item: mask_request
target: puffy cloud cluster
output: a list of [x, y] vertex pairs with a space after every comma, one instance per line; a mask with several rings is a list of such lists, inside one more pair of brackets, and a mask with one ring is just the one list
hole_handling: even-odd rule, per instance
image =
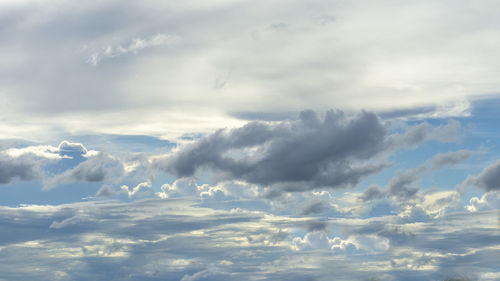
[[[179, 177], [189, 177], [204, 169], [212, 170], [218, 180], [240, 180], [264, 186], [272, 186], [266, 197], [276, 196], [280, 191], [302, 191], [322, 187], [335, 188], [355, 186], [363, 178], [381, 171], [389, 165], [377, 158], [383, 152], [402, 146], [414, 145], [436, 135], [437, 133], [428, 134], [429, 126], [420, 126], [413, 127], [403, 134], [389, 134], [387, 126], [373, 113], [363, 112], [353, 115], [347, 115], [340, 111], [328, 111], [322, 121], [314, 111], [302, 111], [299, 120], [274, 123], [251, 122], [240, 128], [229, 130], [220, 130], [193, 143], [180, 148], [172, 155], [156, 160], [153, 164], [156, 168]], [[400, 189], [395, 187], [394, 192]]]
[[492, 191], [484, 193], [480, 198], [476, 197], [472, 197], [469, 201], [470, 203], [471, 204], [466, 206], [466, 209], [470, 211], [470, 212], [474, 212], [482, 210], [495, 209], [500, 209], [500, 191], [496, 191]]
[[[122, 185], [120, 188], [127, 194], [129, 198], [134, 197], [140, 197], [149, 195], [152, 193], [151, 190], [152, 184], [149, 182], [142, 182], [144, 183], [139, 183], [139, 184], [132, 188], [130, 188], [126, 185]], [[102, 187], [95, 196], [98, 196], [104, 192], [106, 192], [106, 190], [102, 190]]]
[[334, 253], [345, 253], [349, 254], [361, 251], [372, 253], [375, 252], [381, 252], [390, 250], [389, 239], [372, 235], [353, 235], [344, 240], [339, 237], [329, 238], [326, 232], [322, 231], [314, 231], [306, 234], [303, 238], [297, 237], [293, 239], [294, 248], [301, 251], [324, 250], [332, 251]]
[[9, 148], [0, 152], [0, 183], [10, 183], [13, 179], [26, 180], [41, 180], [45, 175], [43, 169], [45, 165], [56, 162], [62, 159], [68, 159], [79, 158], [84, 159], [98, 153], [94, 151], [88, 151], [81, 143], [74, 143], [66, 141], [62, 141], [58, 147], [47, 145], [34, 145], [18, 148]]
[[[218, 280], [251, 280], [256, 277], [265, 280], [329, 280], [335, 271], [340, 280], [349, 280], [354, 276], [361, 280], [376, 276], [384, 276], [390, 280], [431, 280], [437, 276], [452, 276], [471, 272], [480, 280], [492, 280], [497, 264], [491, 257], [497, 254], [497, 211], [457, 212], [423, 222], [408, 223], [394, 215], [377, 218], [328, 218], [321, 227], [310, 227], [304, 235], [304, 226], [312, 225], [311, 221], [298, 217], [239, 209], [223, 210], [204, 207], [185, 197], [124, 202], [114, 201], [95, 201], [54, 206], [26, 205], [14, 208], [0, 206], [0, 223], [6, 227], [0, 234], [0, 271], [10, 280], [23, 280], [28, 276], [39, 276], [39, 280], [54, 280], [55, 272], [69, 280], [99, 276], [110, 280], [114, 278], [138, 280], [153, 279], [170, 280], [214, 278]], [[249, 278], [248, 269], [255, 273]], [[329, 234], [332, 230], [343, 234]], [[476, 224], [482, 227], [469, 227]]]

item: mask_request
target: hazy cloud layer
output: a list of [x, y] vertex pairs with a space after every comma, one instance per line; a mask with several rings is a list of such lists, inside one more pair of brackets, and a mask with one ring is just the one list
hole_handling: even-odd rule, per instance
[[495, 12], [499, 7], [497, 2], [441, 1], [395, 2], [391, 1], [353, 2], [324, 0], [259, 3], [252, 1], [192, 1], [172, 4], [147, 1], [89, 1], [76, 6], [72, 1], [50, 1], [42, 3], [29, 0], [17, 1], [2, 1], [0, 15], [2, 44], [0, 48], [0, 84], [2, 131], [3, 136], [44, 139], [64, 131], [75, 131], [179, 136], [185, 133], [206, 132], [218, 127], [237, 127], [242, 123], [228, 116], [251, 116], [261, 112], [277, 116], [307, 108], [322, 110], [334, 107], [349, 110], [365, 109], [382, 112], [406, 112], [418, 117], [467, 116], [470, 112], [470, 102], [480, 95], [497, 92], [500, 86], [495, 71], [499, 68], [496, 49], [500, 40], [495, 32], [500, 24]]
[[88, 151], [81, 143], [73, 143], [66, 141], [62, 141], [58, 147], [56, 147], [49, 145], [34, 145], [17, 148], [18, 147], [13, 147], [0, 151], [0, 184], [5, 184], [14, 179], [18, 179], [23, 181], [36, 180], [42, 179], [45, 175], [43, 167], [57, 162], [63, 159], [72, 159], [77, 158], [84, 159], [87, 157], [96, 153], [95, 151]]
[[[27, 277], [36, 277], [40, 280], [83, 280], [98, 276], [107, 280], [229, 280], [236, 278], [243, 280], [330, 280], [335, 271], [337, 280], [365, 280], [375, 277], [391, 280], [441, 280], [453, 276], [469, 276], [482, 281], [490, 281], [485, 277], [495, 275], [497, 264], [490, 257], [498, 254], [495, 212], [461, 212], [423, 223], [406, 223], [396, 216], [366, 219], [330, 219], [327, 224], [302, 232], [303, 220], [291, 217], [236, 209], [225, 211], [190, 206], [193, 202], [181, 199], [158, 199], [127, 203], [107, 202], [92, 202], [50, 206], [33, 205], [14, 208], [0, 207], [0, 220], [5, 229], [1, 233], [0, 270], [6, 280], [23, 280]], [[472, 222], [482, 227], [463, 229]], [[329, 234], [333, 230], [343, 230], [338, 234]], [[357, 259], [361, 253], [364, 259]]]

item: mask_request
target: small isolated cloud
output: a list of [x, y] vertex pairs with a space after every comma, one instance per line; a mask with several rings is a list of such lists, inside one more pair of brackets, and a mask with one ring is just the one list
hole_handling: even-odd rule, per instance
[[463, 185], [470, 185], [489, 191], [500, 190], [500, 160], [497, 161], [484, 169], [479, 175], [475, 176], [470, 176], [464, 181]]
[[113, 197], [119, 195], [120, 193], [116, 191], [114, 191], [112, 187], [106, 184], [105, 184], [96, 192], [95, 197], [98, 198], [104, 198]]
[[473, 155], [473, 151], [467, 150], [458, 150], [460, 151], [451, 152], [440, 154], [435, 155], [432, 159], [431, 162], [431, 169], [433, 170], [437, 170], [441, 169], [446, 166], [453, 165], [455, 165], [467, 159], [471, 156]]
[[129, 198], [136, 197], [141, 197], [149, 195], [153, 194], [152, 193], [151, 191], [152, 185], [150, 182], [142, 182], [144, 183], [139, 183], [139, 184], [132, 188], [131, 188], [126, 185], [121, 185], [121, 189], [126, 192]]
[[415, 184], [420, 175], [426, 168], [420, 165], [419, 167], [405, 171], [406, 172], [399, 173], [391, 179], [388, 185], [388, 195], [395, 196], [399, 198], [408, 198], [414, 195], [419, 189]]
[[105, 59], [113, 58], [128, 54], [130, 53], [135, 54], [147, 48], [162, 46], [167, 44], [176, 42], [179, 40], [177, 36], [166, 35], [161, 33], [147, 38], [136, 38], [132, 39], [129, 43], [124, 45], [120, 44], [116, 45], [109, 45], [101, 48], [95, 51], [88, 57], [87, 62], [92, 65], [95, 66], [101, 61]]

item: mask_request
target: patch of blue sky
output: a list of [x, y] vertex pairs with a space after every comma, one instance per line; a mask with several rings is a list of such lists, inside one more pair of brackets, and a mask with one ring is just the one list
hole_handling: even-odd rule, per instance
[[0, 188], [0, 205], [13, 207], [25, 204], [48, 205], [55, 205], [79, 202], [87, 198], [93, 197], [97, 191], [101, 187], [102, 183], [75, 182], [76, 183], [64, 184], [60, 185], [48, 190], [43, 190], [43, 184], [38, 181], [14, 181], [5, 185]]

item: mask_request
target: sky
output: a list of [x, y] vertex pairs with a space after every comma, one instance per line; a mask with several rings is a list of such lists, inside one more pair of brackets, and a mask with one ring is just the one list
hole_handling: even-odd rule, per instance
[[500, 273], [500, 137], [498, 121], [500, 117], [500, 22], [498, 1], [406, 1], [384, 0], [364, 1], [322, 0], [300, 1], [197, 0], [175, 1], [92, 0], [80, 2], [64, 0], [0, 0], [0, 281], [31, 280], [244, 280], [437, 281], [452, 280], [499, 281]]

